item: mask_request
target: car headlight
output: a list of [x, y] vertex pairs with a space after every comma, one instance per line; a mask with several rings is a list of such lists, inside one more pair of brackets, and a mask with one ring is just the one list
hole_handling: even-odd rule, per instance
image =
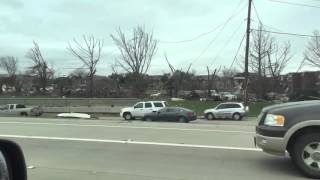
[[285, 123], [285, 117], [281, 115], [267, 114], [267, 115], [264, 121], [264, 125], [271, 126], [283, 127]]

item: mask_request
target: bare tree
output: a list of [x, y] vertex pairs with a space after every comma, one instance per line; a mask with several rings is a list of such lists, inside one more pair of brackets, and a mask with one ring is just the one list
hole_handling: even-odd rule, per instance
[[122, 75], [118, 73], [117, 69], [118, 65], [116, 64], [112, 64], [111, 66], [112, 70], [112, 74], [109, 76], [110, 78], [113, 82], [116, 88], [116, 96], [119, 96], [121, 92], [121, 88], [120, 84], [122, 76]]
[[6, 85], [10, 85], [15, 86], [16, 79], [17, 67], [18, 59], [12, 56], [5, 56], [0, 58], [0, 69], [4, 70], [8, 75], [7, 79], [6, 77], [3, 82], [8, 84]]
[[266, 71], [267, 63], [265, 58], [267, 57], [268, 53], [270, 53], [271, 49], [269, 48], [273, 46], [274, 41], [273, 37], [271, 37], [269, 33], [262, 31], [264, 30], [262, 25], [260, 23], [258, 31], [253, 32], [252, 35], [252, 40], [250, 48], [250, 57], [251, 57], [249, 65], [251, 71], [258, 74], [259, 78], [267, 76], [266, 75]]
[[222, 71], [221, 69], [220, 77], [221, 87], [223, 87], [225, 89], [229, 89], [229, 90], [233, 88], [234, 88], [234, 77], [238, 72], [235, 68], [231, 68], [223, 67]]
[[314, 37], [309, 41], [304, 54], [304, 62], [305, 62], [309, 65], [315, 66], [319, 68], [320, 68], [320, 35], [319, 31], [314, 31]]
[[135, 28], [134, 27], [132, 37], [127, 37], [120, 28], [117, 30], [116, 35], [110, 35], [113, 40], [118, 47], [121, 54], [117, 61], [120, 67], [128, 73], [133, 75], [135, 80], [134, 88], [136, 91], [136, 95], [140, 95], [143, 89], [138, 85], [140, 81], [143, 81], [145, 75], [148, 71], [150, 67], [151, 62], [156, 52], [157, 48], [157, 40], [154, 40], [153, 33], [148, 33], [143, 27], [139, 26]]
[[82, 44], [74, 38], [73, 42], [73, 46], [69, 43], [67, 48], [72, 54], [83, 62], [84, 66], [88, 69], [89, 87], [89, 94], [91, 98], [93, 96], [94, 80], [94, 76], [96, 73], [96, 67], [101, 58], [101, 56], [103, 45], [103, 40], [99, 39], [94, 38], [96, 37], [91, 36], [87, 36], [83, 35], [83, 41], [84, 43]]
[[33, 41], [34, 47], [29, 50], [26, 55], [26, 57], [32, 60], [33, 64], [30, 68], [31, 68], [31, 73], [35, 75], [36, 77], [37, 86], [37, 90], [40, 91], [40, 87], [44, 92], [46, 91], [46, 87], [49, 81], [53, 76], [54, 74], [54, 70], [48, 66], [48, 64], [46, 60], [44, 59], [37, 42]]
[[[186, 79], [191, 77], [191, 74], [189, 73], [192, 65], [192, 63], [188, 66], [187, 70], [180, 69], [176, 69], [170, 62], [166, 54], [164, 55], [167, 63], [171, 71], [171, 72], [166, 83], [165, 83], [168, 89], [169, 87], [170, 92], [170, 96], [173, 96], [178, 97], [178, 93], [179, 89], [184, 88], [182, 87], [184, 83], [184, 82]], [[173, 89], [173, 93], [171, 92]]]
[[13, 77], [16, 76], [18, 59], [12, 56], [8, 56], [4, 57], [1, 57], [0, 60], [0, 68], [6, 71], [9, 77]]
[[217, 74], [220, 72], [221, 68], [221, 67], [220, 65], [219, 69], [217, 69], [215, 68], [212, 74], [210, 71], [210, 69], [208, 65], [207, 67], [207, 89], [208, 97], [212, 96], [211, 95], [211, 91], [212, 89], [216, 89], [216, 84], [215, 82], [217, 78]]
[[291, 45], [290, 42], [285, 42], [283, 46], [281, 47], [278, 46], [278, 44], [274, 44], [274, 47], [271, 47], [269, 48], [273, 50], [271, 51], [269, 51], [267, 57], [268, 55], [268, 71], [271, 76], [273, 79], [273, 90], [274, 90], [278, 87], [279, 87], [280, 76], [284, 69], [285, 69], [289, 62], [292, 57], [290, 54]]
[[266, 85], [265, 80], [268, 72], [267, 65], [268, 67], [267, 59], [268, 53], [273, 55], [273, 49], [271, 49], [274, 45], [274, 38], [268, 33], [263, 31], [264, 29], [262, 24], [260, 24], [258, 30], [253, 32], [252, 35], [252, 40], [250, 48], [250, 52], [249, 67], [251, 71], [252, 72], [256, 74], [256, 79], [251, 78], [251, 84], [257, 93], [258, 98], [262, 98], [265, 93], [266, 89], [265, 87]]
[[153, 34], [146, 32], [144, 28], [139, 26], [133, 30], [133, 37], [128, 39], [119, 27], [117, 31], [117, 35], [111, 35], [111, 37], [120, 50], [121, 56], [118, 62], [119, 64], [125, 71], [138, 74], [146, 74], [149, 69], [152, 59], [155, 54], [157, 47], [157, 41], [153, 38]]

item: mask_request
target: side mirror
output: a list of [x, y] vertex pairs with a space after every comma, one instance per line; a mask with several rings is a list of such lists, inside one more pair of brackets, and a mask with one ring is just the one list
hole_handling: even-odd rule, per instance
[[11, 141], [5, 140], [0, 140], [0, 180], [27, 180], [27, 173], [25, 161], [23, 153], [20, 147], [15, 143]]

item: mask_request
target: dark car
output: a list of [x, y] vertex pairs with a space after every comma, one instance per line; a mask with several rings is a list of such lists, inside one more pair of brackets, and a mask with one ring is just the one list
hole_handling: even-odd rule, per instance
[[264, 108], [258, 118], [259, 123], [256, 128], [255, 144], [268, 153], [278, 155], [285, 155], [286, 150], [289, 153], [294, 163], [303, 173], [312, 178], [320, 178], [320, 105], [320, 101], [305, 101], [299, 102], [287, 103], [271, 106]]
[[143, 118], [143, 120], [148, 121], [175, 121], [188, 123], [190, 121], [196, 120], [197, 118], [196, 113], [189, 109], [178, 107], [167, 107], [162, 109], [157, 112], [150, 113], [146, 114]]

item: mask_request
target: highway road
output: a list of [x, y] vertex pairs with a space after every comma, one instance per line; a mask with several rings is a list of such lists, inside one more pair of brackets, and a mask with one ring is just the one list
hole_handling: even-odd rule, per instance
[[16, 141], [23, 148], [28, 166], [28, 175], [30, 180], [55, 180], [59, 179], [96, 180], [116, 179], [121, 180], [199, 180], [226, 179], [249, 180], [280, 179], [284, 180], [300, 179], [304, 178], [291, 163], [289, 157], [277, 157], [266, 154], [255, 148], [253, 144], [254, 128], [254, 120], [240, 122], [228, 121], [213, 121], [209, 122], [201, 120], [186, 124], [182, 123], [154, 122], [143, 122], [139, 121], [127, 122], [117, 118], [107, 118], [103, 120], [48, 119], [42, 118], [11, 118], [0, 117], [0, 137]]

